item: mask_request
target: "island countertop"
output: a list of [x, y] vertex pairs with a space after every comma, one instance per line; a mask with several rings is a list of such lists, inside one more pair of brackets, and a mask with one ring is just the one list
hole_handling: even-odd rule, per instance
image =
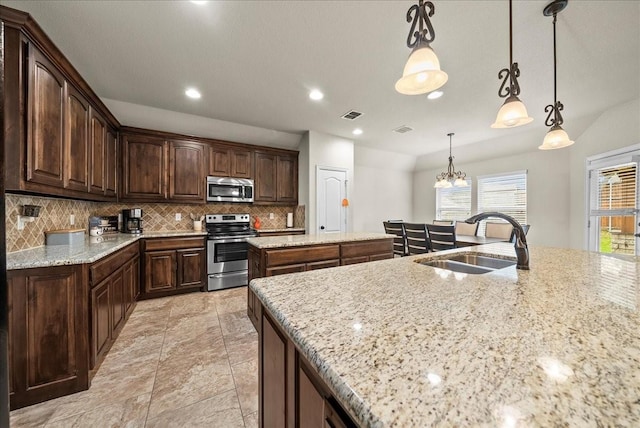
[[[592, 426], [601, 425], [638, 426], [640, 419], [640, 258], [622, 259], [579, 250], [531, 247], [531, 271], [521, 271], [512, 267], [482, 275], [456, 275], [414, 262], [419, 259], [442, 257], [452, 251], [253, 280], [249, 286], [328, 386], [343, 407], [360, 426], [373, 427], [464, 426]], [[492, 244], [453, 251], [514, 257], [512, 244]]]
[[382, 233], [356, 232], [349, 233], [329, 233], [308, 235], [292, 235], [265, 237], [248, 238], [247, 241], [248, 244], [260, 249], [269, 248], [282, 248], [330, 243], [372, 240], [390, 238], [396, 237], [395, 236]]

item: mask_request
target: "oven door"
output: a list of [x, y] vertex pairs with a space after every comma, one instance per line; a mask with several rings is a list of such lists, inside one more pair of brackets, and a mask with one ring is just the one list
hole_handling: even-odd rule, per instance
[[227, 238], [223, 239], [209, 239], [207, 243], [208, 257], [208, 268], [207, 270], [209, 275], [214, 274], [241, 271], [246, 271], [248, 267], [247, 256], [248, 245], [245, 238]]

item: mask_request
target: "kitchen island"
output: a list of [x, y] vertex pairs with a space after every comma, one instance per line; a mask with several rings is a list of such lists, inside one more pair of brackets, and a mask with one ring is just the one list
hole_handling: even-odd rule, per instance
[[530, 248], [531, 270], [523, 272], [512, 267], [481, 275], [457, 274], [416, 263], [419, 259], [445, 257], [452, 252], [487, 254], [515, 258], [512, 244], [493, 244], [438, 253], [255, 280], [249, 286], [262, 304], [260, 338], [260, 426], [294, 426], [294, 421], [305, 421], [301, 426], [322, 426], [328, 418], [334, 426], [392, 427], [453, 426], [638, 426], [640, 419], [640, 315], [638, 311], [640, 280], [639, 258], [624, 259], [582, 251], [552, 248]]

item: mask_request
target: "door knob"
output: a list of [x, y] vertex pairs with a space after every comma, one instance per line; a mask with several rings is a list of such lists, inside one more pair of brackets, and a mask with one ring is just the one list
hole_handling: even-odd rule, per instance
[[636, 237], [640, 237], [640, 233], [637, 233], [633, 235]]
[[320, 229], [323, 230], [326, 228], [324, 226], [320, 226]]

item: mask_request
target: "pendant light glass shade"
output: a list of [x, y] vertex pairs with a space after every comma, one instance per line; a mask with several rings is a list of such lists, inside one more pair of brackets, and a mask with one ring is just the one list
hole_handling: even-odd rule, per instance
[[509, 128], [527, 124], [533, 121], [533, 118], [528, 116], [526, 107], [519, 98], [515, 96], [511, 96], [504, 102], [497, 115], [496, 121], [491, 126], [491, 128]]
[[415, 95], [427, 93], [435, 90], [443, 86], [448, 81], [448, 75], [440, 69], [440, 64], [435, 52], [428, 46], [423, 44], [417, 46], [410, 55], [404, 68], [403, 75], [395, 84], [395, 88], [399, 93], [407, 95]]
[[558, 149], [566, 147], [575, 143], [571, 140], [568, 135], [560, 126], [553, 126], [548, 132], [545, 136], [542, 145], [538, 147], [541, 150], [547, 150]]

